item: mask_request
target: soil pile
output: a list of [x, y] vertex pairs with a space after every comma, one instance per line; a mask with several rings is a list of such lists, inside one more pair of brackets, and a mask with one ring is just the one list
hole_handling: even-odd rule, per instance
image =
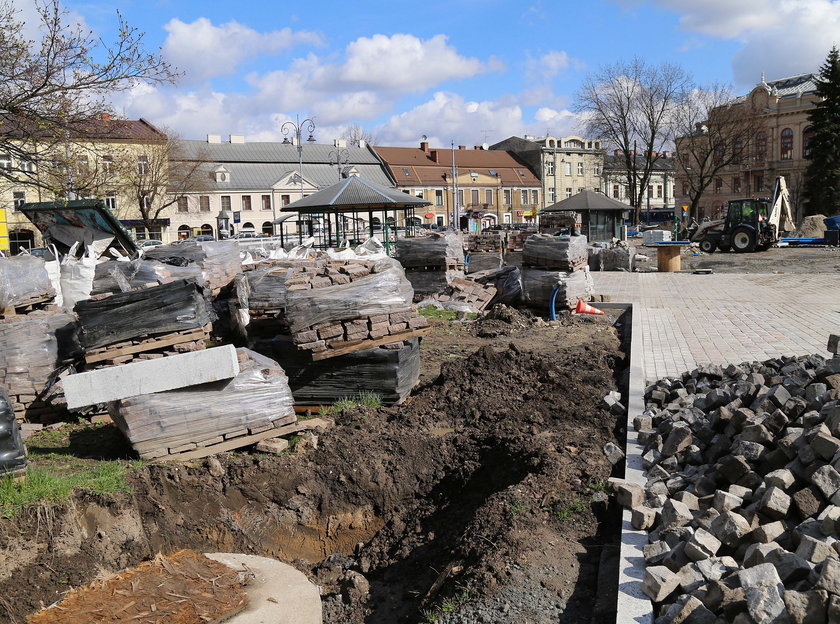
[[804, 217], [798, 228], [792, 235], [792, 237], [799, 238], [818, 238], [823, 237], [826, 230], [825, 224], [824, 223], [825, 215], [812, 215]]
[[483, 338], [494, 338], [498, 336], [507, 336], [529, 328], [542, 321], [527, 310], [521, 310], [502, 304], [498, 304], [473, 324], [471, 328], [476, 335]]
[[295, 453], [282, 456], [224, 454], [197, 465], [146, 465], [136, 472], [133, 495], [115, 501], [80, 495], [69, 507], [55, 511], [49, 530], [31, 531], [34, 515], [0, 522], [0, 542], [10, 545], [8, 564], [0, 569], [0, 621], [13, 621], [52, 601], [70, 584], [86, 583], [103, 571], [116, 571], [159, 553], [181, 549], [254, 553], [291, 562], [321, 584], [326, 624], [419, 623], [457, 610], [461, 621], [523, 622], [592, 621], [595, 612], [598, 567], [606, 545], [618, 538], [617, 516], [608, 516], [600, 486], [612, 470], [601, 450], [606, 441], [616, 441], [616, 418], [600, 405], [621, 363], [617, 337], [598, 339], [611, 329], [607, 326], [586, 328], [596, 340], [567, 348], [569, 329], [546, 327], [541, 351], [530, 352], [513, 345], [500, 349], [482, 348], [463, 359], [443, 363], [440, 374], [400, 407], [335, 413], [336, 425], [317, 439], [299, 440]]

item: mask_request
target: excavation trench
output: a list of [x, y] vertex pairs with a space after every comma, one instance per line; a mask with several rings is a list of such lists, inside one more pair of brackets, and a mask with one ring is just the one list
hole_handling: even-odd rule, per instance
[[[556, 345], [547, 353], [514, 347], [482, 348], [465, 359], [445, 363], [439, 376], [402, 407], [346, 411], [336, 416], [336, 426], [320, 437], [318, 448], [280, 457], [235, 452], [193, 465], [146, 465], [133, 472], [133, 494], [106, 498], [80, 494], [65, 506], [31, 508], [0, 525], [0, 622], [24, 622], [26, 615], [55, 600], [63, 590], [136, 563], [157, 553], [181, 548], [261, 554], [292, 563], [322, 587], [324, 622], [367, 623], [438, 621], [470, 621], [469, 609], [480, 609], [505, 596], [497, 622], [518, 621], [533, 610], [537, 623], [564, 612], [573, 621], [591, 621], [596, 615], [598, 569], [605, 547], [618, 542], [617, 513], [607, 506], [599, 487], [612, 470], [601, 450], [606, 441], [621, 441], [616, 417], [600, 407], [601, 397], [613, 387], [624, 362], [615, 333], [610, 339], [570, 348]], [[96, 445], [96, 440], [74, 440], [75, 444]]]

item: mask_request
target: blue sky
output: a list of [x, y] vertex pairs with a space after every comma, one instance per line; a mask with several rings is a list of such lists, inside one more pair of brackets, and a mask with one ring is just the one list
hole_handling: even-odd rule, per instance
[[[148, 47], [159, 48], [185, 74], [177, 86], [142, 86], [115, 97], [116, 110], [132, 118], [141, 116], [190, 138], [203, 138], [207, 133], [244, 134], [248, 140], [277, 140], [282, 122], [298, 114], [314, 118], [318, 142], [330, 142], [355, 123], [373, 132], [381, 145], [414, 145], [426, 134], [433, 145], [493, 143], [513, 134], [569, 134], [580, 128], [571, 104], [582, 79], [600, 66], [637, 55], [653, 63], [669, 61], [681, 64], [701, 83], [722, 82], [743, 93], [756, 84], [763, 70], [769, 79], [816, 70], [832, 44], [840, 44], [840, 0], [537, 0], [531, 1], [471, 0], [404, 2], [224, 2], [188, 0], [123, 0], [118, 6], [129, 23], [146, 33]], [[71, 14], [108, 40], [117, 24], [113, 2], [66, 1]], [[16, 0], [26, 18], [30, 0]]]

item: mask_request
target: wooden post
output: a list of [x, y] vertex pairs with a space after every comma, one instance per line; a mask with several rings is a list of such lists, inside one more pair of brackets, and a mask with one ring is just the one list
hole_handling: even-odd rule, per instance
[[681, 268], [680, 245], [657, 245], [658, 269], [659, 272], [678, 272]]

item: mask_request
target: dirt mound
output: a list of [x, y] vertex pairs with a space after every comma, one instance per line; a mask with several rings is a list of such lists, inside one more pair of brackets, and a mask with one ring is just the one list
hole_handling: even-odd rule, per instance
[[521, 310], [502, 304], [498, 304], [472, 325], [471, 329], [477, 336], [485, 338], [493, 338], [499, 336], [508, 336], [512, 334], [530, 328], [542, 320], [527, 310]]
[[796, 231], [793, 233], [792, 237], [799, 238], [816, 238], [823, 237], [826, 230], [823, 220], [827, 217], [824, 215], [813, 215], [804, 217]]

